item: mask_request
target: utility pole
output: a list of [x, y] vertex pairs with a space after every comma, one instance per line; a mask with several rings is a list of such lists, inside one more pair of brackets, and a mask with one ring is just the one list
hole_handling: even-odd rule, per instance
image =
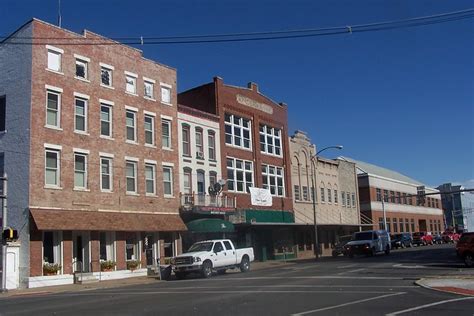
[[[7, 227], [7, 176], [5, 172], [0, 179], [3, 183], [3, 191], [1, 196], [0, 197], [2, 200], [2, 233], [4, 232]], [[7, 250], [7, 243], [5, 239], [2, 239], [2, 286], [1, 291], [3, 292], [7, 292], [6, 284], [6, 280]]]
[[386, 212], [385, 208], [385, 204], [384, 197], [382, 197], [382, 204], [383, 220], [383, 224], [384, 230], [387, 230]]

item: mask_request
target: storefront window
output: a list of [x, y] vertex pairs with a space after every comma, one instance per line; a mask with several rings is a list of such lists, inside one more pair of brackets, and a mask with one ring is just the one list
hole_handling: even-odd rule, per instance
[[129, 235], [126, 239], [126, 260], [139, 260], [139, 251], [138, 240], [136, 235], [132, 236], [133, 235]]
[[43, 262], [53, 264], [61, 264], [61, 238], [62, 240], [61, 232], [44, 232], [43, 237]]
[[115, 261], [115, 239], [114, 232], [101, 232], [100, 235], [100, 260], [105, 261]]

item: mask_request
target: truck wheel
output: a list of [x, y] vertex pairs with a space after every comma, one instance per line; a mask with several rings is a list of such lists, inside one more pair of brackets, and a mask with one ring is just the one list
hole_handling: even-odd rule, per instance
[[186, 278], [186, 272], [175, 272], [175, 275], [178, 280], [181, 280]]
[[240, 264], [240, 271], [243, 272], [248, 272], [250, 269], [250, 262], [248, 257], [246, 256], [244, 256]]
[[207, 260], [203, 262], [201, 269], [201, 275], [205, 278], [210, 278], [212, 275], [212, 263], [208, 260]]
[[337, 257], [338, 255], [338, 254], [336, 251], [332, 251], [332, 257]]
[[464, 262], [466, 266], [466, 267], [470, 268], [474, 267], [474, 255], [471, 253], [467, 253], [464, 257]]

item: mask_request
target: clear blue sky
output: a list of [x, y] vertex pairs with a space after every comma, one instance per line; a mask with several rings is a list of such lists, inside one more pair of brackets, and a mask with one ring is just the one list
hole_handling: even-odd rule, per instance
[[[319, 147], [338, 144], [344, 145], [343, 151], [325, 153], [331, 158], [341, 154], [396, 170], [430, 185], [436, 185], [446, 181], [466, 182], [474, 178], [474, 19], [414, 28], [338, 36], [240, 43], [169, 45], [151, 45], [143, 47], [145, 56], [177, 68], [179, 92], [210, 81], [214, 75], [222, 76], [227, 84], [244, 85], [249, 81], [257, 82], [262, 92], [276, 101], [288, 103], [290, 133], [297, 129], [305, 130]], [[407, 0], [309, 1], [132, 1], [62, 0], [63, 27], [77, 32], [88, 29], [108, 37], [141, 36], [162, 36], [266, 31], [350, 25], [436, 14], [474, 7], [474, 1], [419, 1]], [[9, 34], [33, 16], [55, 24], [57, 20], [57, 0], [2, 0], [0, 26], [1, 35]]]

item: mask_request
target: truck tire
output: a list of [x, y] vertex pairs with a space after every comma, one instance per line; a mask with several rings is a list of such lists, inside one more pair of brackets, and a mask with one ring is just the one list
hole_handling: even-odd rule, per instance
[[467, 268], [473, 268], [474, 266], [474, 255], [471, 253], [466, 253], [464, 256], [464, 262]]
[[208, 260], [207, 260], [203, 262], [201, 269], [201, 275], [205, 278], [210, 278], [212, 275], [212, 262]]
[[180, 280], [185, 279], [187, 274], [185, 273], [187, 272], [175, 272], [175, 275], [178, 280]]
[[240, 271], [243, 272], [248, 272], [250, 269], [250, 262], [248, 256], [245, 255], [242, 259], [240, 265]]

